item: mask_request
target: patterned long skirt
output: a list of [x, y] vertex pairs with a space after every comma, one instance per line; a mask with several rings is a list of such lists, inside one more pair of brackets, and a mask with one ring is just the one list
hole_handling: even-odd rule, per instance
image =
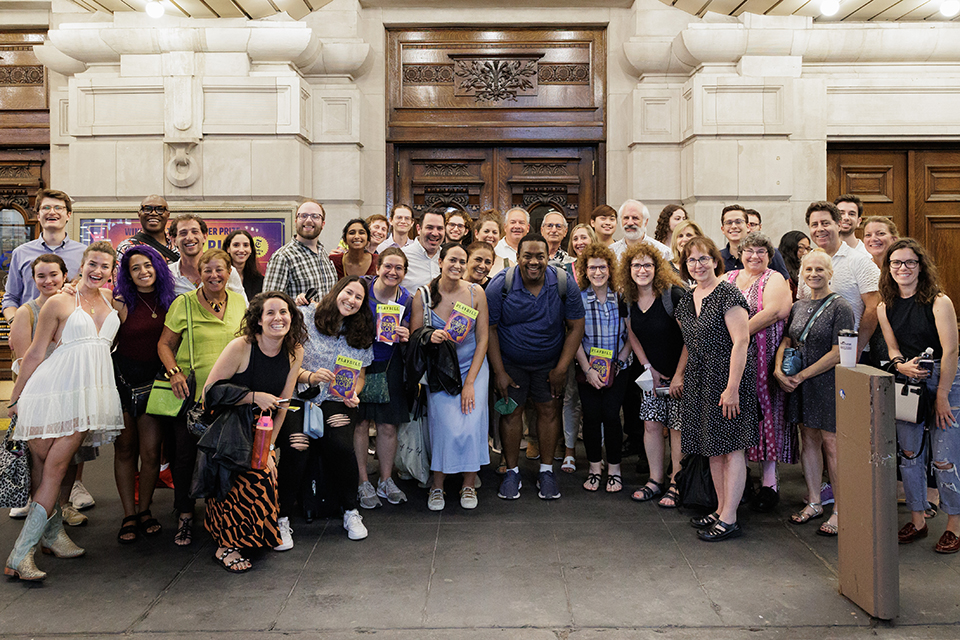
[[205, 526], [218, 546], [235, 548], [274, 547], [281, 545], [281, 540], [278, 530], [279, 507], [276, 483], [268, 471], [248, 470], [237, 475], [231, 489], [225, 499], [221, 500], [212, 499], [208, 500], [205, 521]]

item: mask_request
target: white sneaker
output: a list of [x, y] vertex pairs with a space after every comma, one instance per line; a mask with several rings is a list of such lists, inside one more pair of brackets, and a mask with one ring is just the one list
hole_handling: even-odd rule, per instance
[[77, 510], [83, 510], [95, 506], [95, 500], [80, 481], [76, 481], [72, 488], [69, 501]]
[[368, 531], [362, 522], [362, 517], [357, 509], [345, 511], [343, 521], [343, 527], [348, 533], [349, 540], [362, 540], [368, 536]]
[[11, 508], [9, 513], [9, 517], [13, 519], [23, 519], [27, 516], [29, 509], [29, 505], [24, 507], [18, 508]]
[[478, 505], [478, 500], [476, 490], [472, 487], [463, 487], [460, 492], [460, 504], [462, 508], [470, 510], [475, 509]]
[[427, 503], [428, 509], [432, 511], [441, 511], [444, 509], [445, 505], [444, 493], [442, 489], [436, 488], [430, 490]]
[[276, 551], [284, 551], [292, 549], [294, 545], [292, 537], [292, 529], [290, 525], [288, 517], [281, 517], [278, 521], [278, 529], [281, 539], [281, 544], [273, 548]]

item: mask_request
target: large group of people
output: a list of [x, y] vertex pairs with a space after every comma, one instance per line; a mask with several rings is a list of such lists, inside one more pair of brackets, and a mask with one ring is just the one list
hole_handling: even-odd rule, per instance
[[[30, 448], [31, 486], [22, 529], [6, 561], [5, 573], [30, 581], [46, 577], [33, 560], [37, 546], [61, 559], [84, 555], [63, 528], [72, 521], [78, 463], [95, 459], [101, 447], [113, 443], [116, 483], [123, 512], [116, 542], [127, 545], [165, 530], [151, 509], [162, 465], [170, 464], [177, 520], [171, 540], [181, 547], [194, 543], [197, 500], [205, 500], [204, 526], [215, 542], [215, 560], [229, 573], [252, 569], [244, 550], [261, 547], [283, 551], [294, 547], [292, 519], [316, 517], [319, 502], [338, 515], [352, 541], [369, 536], [360, 511], [409, 501], [393, 477], [410, 480], [413, 469], [398, 452], [400, 437], [420, 438], [427, 507], [436, 512], [446, 508], [447, 475], [457, 475], [459, 506], [478, 508], [479, 471], [499, 452], [499, 499], [518, 500], [526, 479], [544, 501], [562, 497], [554, 460], [565, 474], [578, 473], [577, 438], [582, 437], [586, 461], [581, 487], [588, 492], [620, 493], [626, 488], [621, 467], [625, 454], [641, 451], [650, 475], [629, 497], [668, 509], [685, 505], [678, 474], [698, 461], [709, 472], [714, 510], [690, 520], [701, 540], [718, 541], [741, 536], [739, 506], [767, 513], [780, 503], [780, 467], [801, 462], [806, 489], [805, 504], [789, 517], [798, 526], [831, 512], [816, 533], [838, 535], [836, 421], [833, 385], [841, 332], [856, 333], [860, 362], [883, 367], [928, 390], [932, 407], [921, 421], [897, 423], [903, 490], [911, 517], [898, 534], [903, 545], [928, 535], [930, 469], [948, 525], [934, 549], [942, 554], [960, 551], [960, 497], [956, 481], [960, 447], [957, 317], [928, 252], [884, 217], [863, 218], [863, 204], [853, 195], [812, 203], [806, 213], [807, 232], [789, 231], [776, 247], [763, 232], [761, 213], [735, 204], [723, 208], [719, 221], [726, 243], [717, 245], [679, 204], [664, 207], [649, 237], [650, 210], [638, 200], [596, 207], [586, 222], [572, 226], [563, 210], [547, 210], [536, 231], [524, 207], [480, 213], [395, 206], [388, 216], [350, 219], [343, 227], [339, 245], [329, 255], [319, 240], [327, 215], [321, 202], [307, 199], [295, 211], [295, 236], [273, 254], [262, 274], [253, 237], [241, 228], [211, 248], [204, 219], [188, 212], [173, 218], [162, 196], [145, 197], [138, 212], [142, 230], [115, 248], [104, 240], [85, 246], [66, 237], [73, 204], [67, 193], [44, 189], [36, 197], [42, 236], [15, 249], [3, 303], [18, 373], [8, 408], [14, 437]], [[518, 461], [525, 445], [527, 458], [540, 460], [535, 478], [525, 478]], [[758, 463], [758, 491], [751, 490], [749, 463]], [[376, 452], [376, 471], [367, 466], [371, 446]], [[163, 393], [174, 410], [159, 410]]]

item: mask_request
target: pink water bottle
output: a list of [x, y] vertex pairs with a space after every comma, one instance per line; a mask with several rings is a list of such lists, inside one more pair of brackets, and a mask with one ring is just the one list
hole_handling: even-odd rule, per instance
[[253, 446], [253, 450], [251, 468], [257, 470], [264, 470], [267, 466], [267, 461], [270, 454], [270, 449], [273, 427], [273, 421], [272, 416], [268, 413], [264, 413], [259, 419], [256, 424]]

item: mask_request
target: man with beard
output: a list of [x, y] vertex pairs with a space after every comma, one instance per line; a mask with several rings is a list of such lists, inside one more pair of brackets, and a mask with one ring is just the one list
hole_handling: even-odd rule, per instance
[[[523, 407], [529, 397], [536, 406], [540, 450], [551, 454], [555, 449], [560, 431], [560, 401], [567, 383], [567, 372], [583, 336], [585, 323], [582, 299], [563, 270], [548, 266], [547, 241], [540, 234], [527, 234], [518, 243], [518, 265], [498, 273], [489, 283], [486, 291], [490, 316], [488, 356], [501, 402], [512, 401], [513, 410], [500, 416], [500, 429], [506, 473], [498, 494], [502, 499], [518, 499], [521, 486], [518, 463], [522, 430]], [[537, 482], [540, 498], [546, 500], [560, 498], [560, 492], [549, 455], [543, 455]], [[561, 295], [560, 277], [566, 282], [566, 293]]]
[[334, 267], [318, 238], [325, 225], [325, 212], [321, 204], [315, 200], [306, 200], [298, 207], [295, 220], [296, 233], [293, 239], [275, 252], [268, 262], [262, 291], [282, 291], [294, 299], [300, 294], [306, 294], [312, 290], [314, 296], [311, 300], [319, 300], [334, 287], [338, 280]]
[[170, 213], [167, 201], [159, 195], [149, 195], [142, 201], [138, 213], [141, 226], [141, 231], [117, 245], [117, 264], [119, 264], [125, 251], [131, 246], [142, 245], [148, 245], [162, 255], [168, 264], [178, 260], [180, 256], [176, 250], [168, 246], [165, 232]]
[[504, 268], [517, 264], [517, 250], [519, 241], [530, 231], [530, 217], [528, 212], [521, 207], [513, 207], [504, 214], [504, 235], [495, 246], [495, 254], [503, 263]]
[[[174, 279], [175, 291], [178, 295], [195, 290], [200, 284], [200, 276], [198, 265], [201, 256], [207, 249], [207, 226], [202, 217], [191, 213], [186, 213], [176, 217], [172, 225], [174, 241], [180, 254], [180, 259], [169, 264], [169, 268]], [[230, 290], [241, 295], [246, 303], [246, 297], [240, 276], [236, 269], [231, 267], [231, 272], [226, 287]]]
[[417, 288], [428, 283], [440, 274], [439, 253], [440, 246], [444, 240], [444, 230], [446, 222], [444, 214], [438, 210], [429, 210], [423, 214], [417, 224], [417, 231], [418, 235], [415, 241], [400, 250], [407, 256], [408, 267], [402, 286], [413, 294]]
[[636, 200], [628, 199], [621, 205], [618, 216], [625, 237], [613, 243], [609, 246], [619, 260], [628, 247], [644, 242], [656, 247], [666, 261], [672, 260], [672, 252], [670, 248], [651, 237], [645, 236], [645, 230], [650, 217], [649, 209], [642, 203]]

